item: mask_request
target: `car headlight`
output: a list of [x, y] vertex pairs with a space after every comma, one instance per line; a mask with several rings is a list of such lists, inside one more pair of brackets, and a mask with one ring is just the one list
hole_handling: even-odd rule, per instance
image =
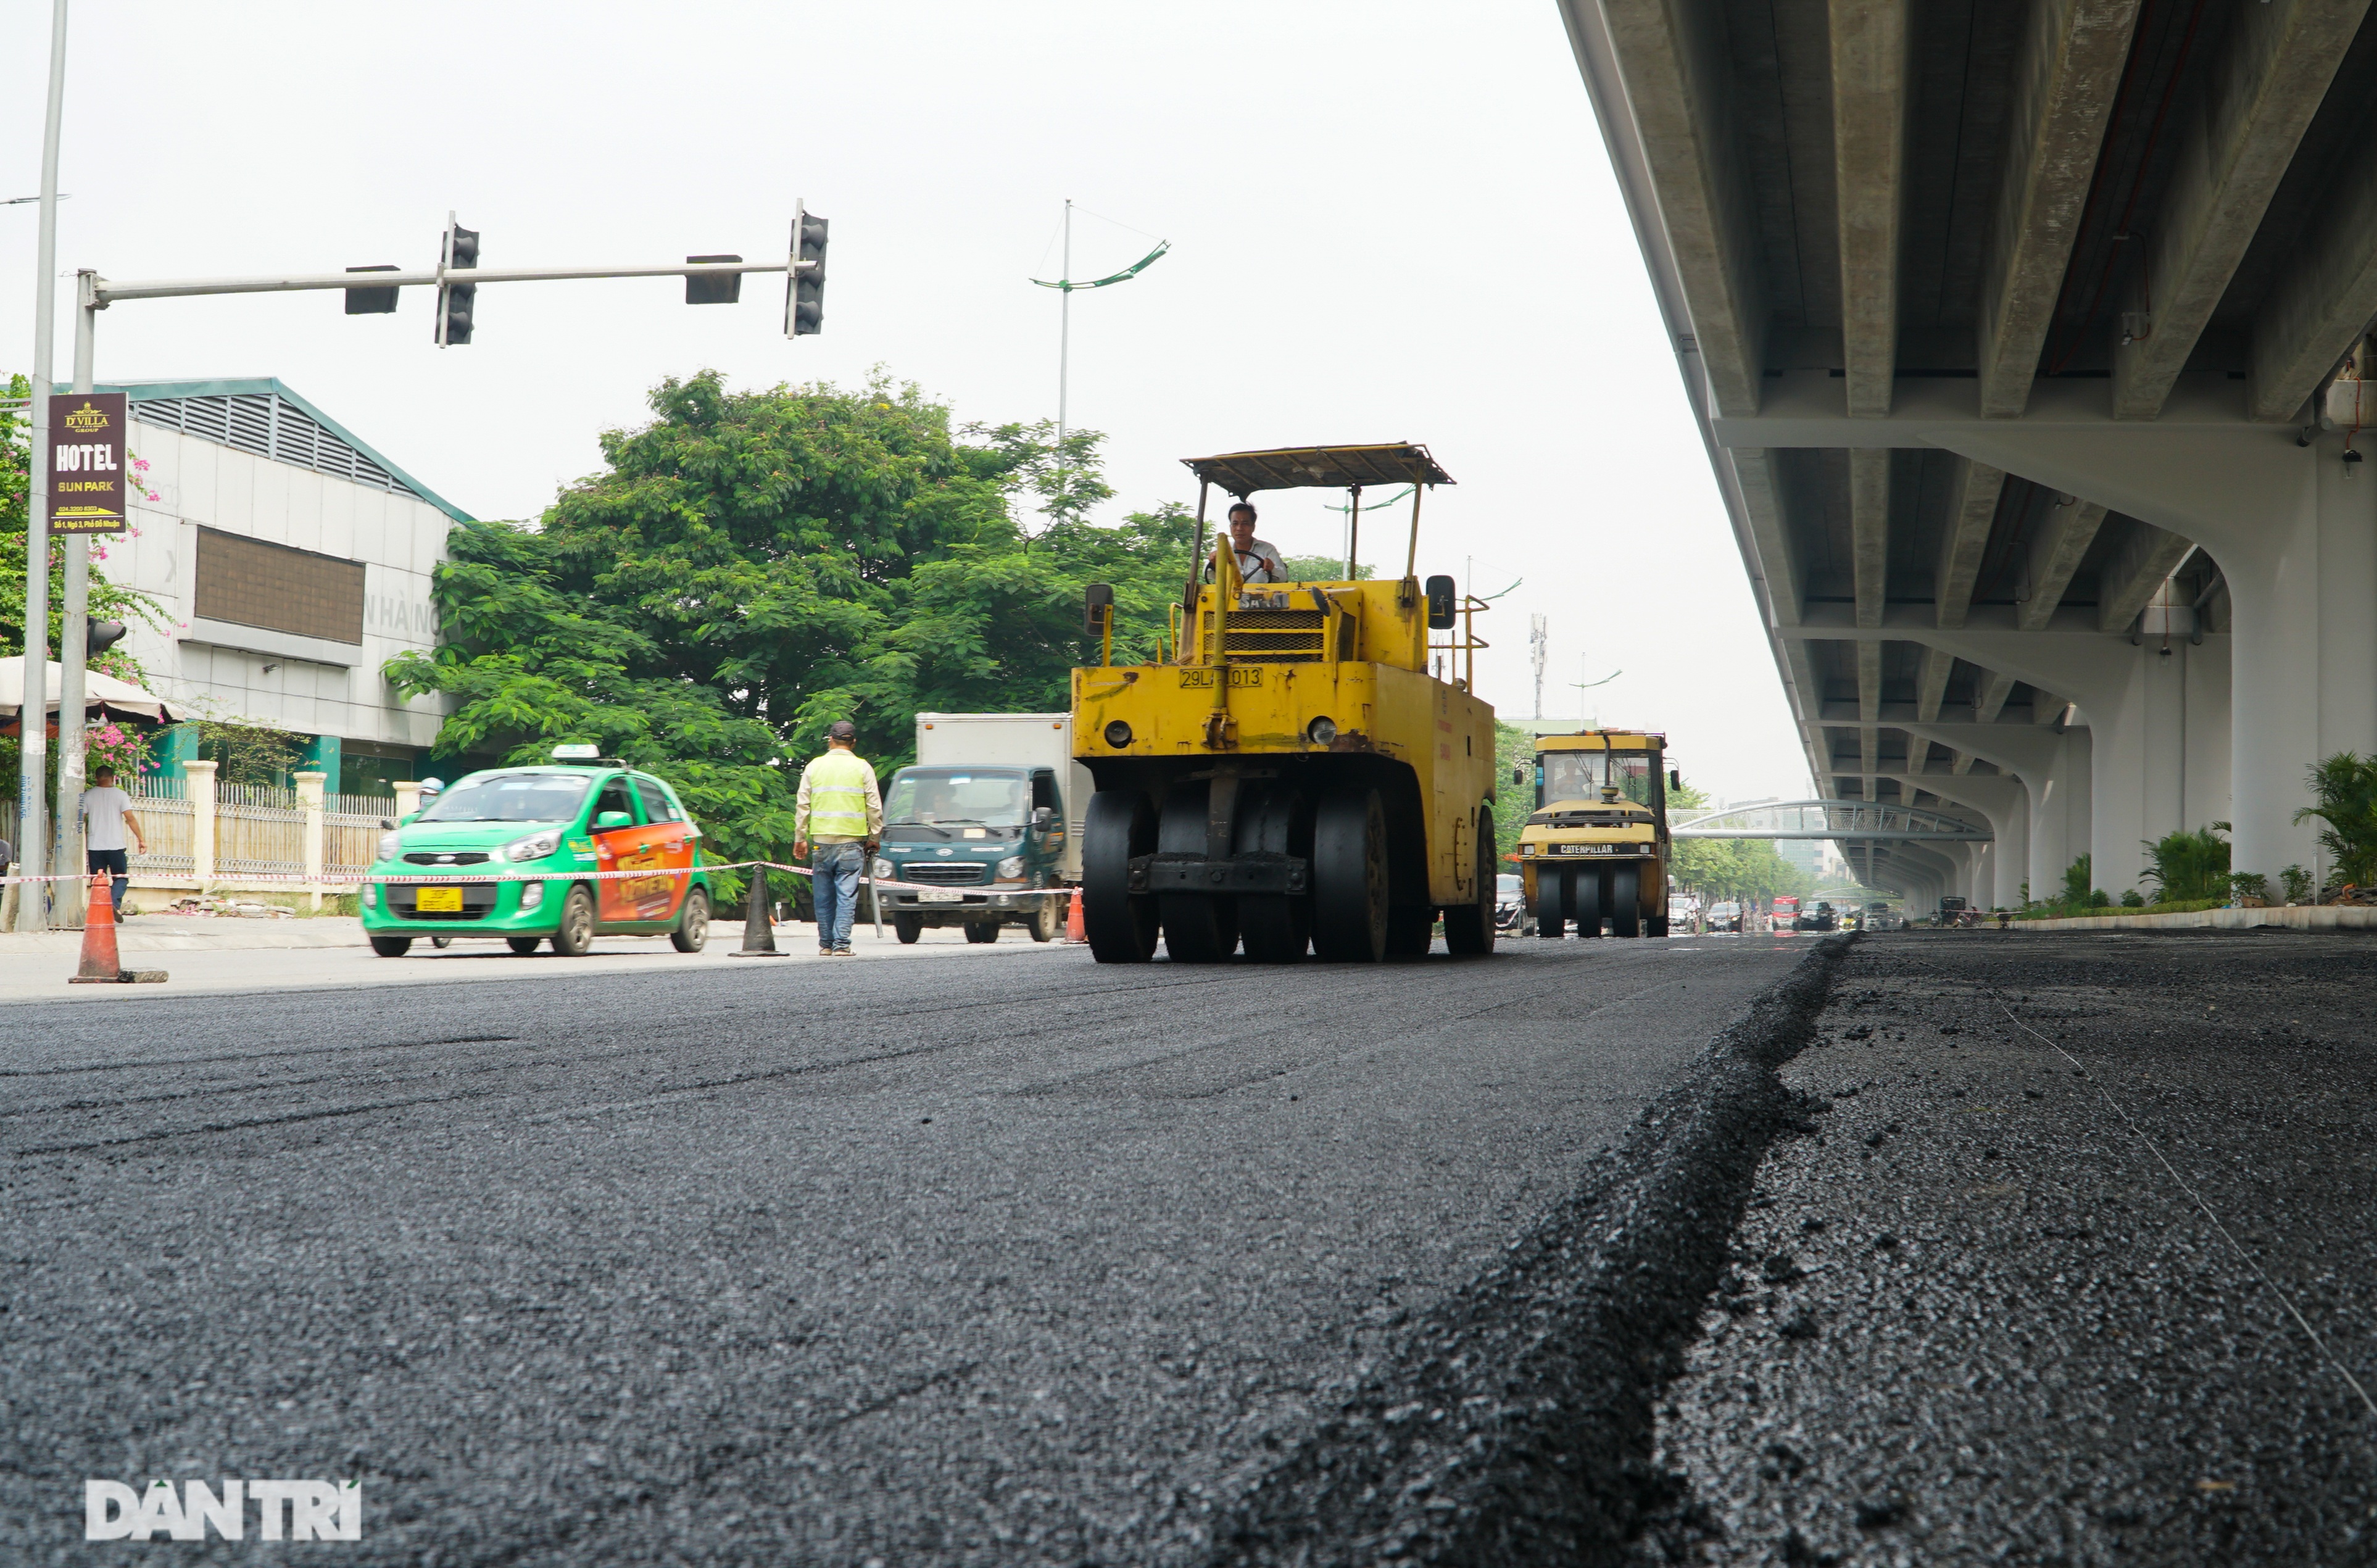
[[542, 859], [553, 854], [558, 847], [561, 835], [559, 830], [550, 830], [515, 841], [505, 851], [507, 858], [515, 863]]
[[873, 862], [872, 874], [878, 880], [893, 880], [897, 876], [893, 865], [886, 858], [878, 858]]
[[996, 867], [996, 876], [1000, 879], [1016, 879], [1024, 875], [1025, 862], [1021, 856], [1012, 856], [1000, 860]]
[[399, 858], [400, 854], [400, 837], [396, 832], [390, 832], [382, 834], [377, 843], [376, 858], [381, 861], [391, 861]]

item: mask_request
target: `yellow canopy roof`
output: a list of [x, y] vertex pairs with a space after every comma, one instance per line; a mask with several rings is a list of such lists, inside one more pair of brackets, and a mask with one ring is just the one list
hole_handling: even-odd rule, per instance
[[1344, 488], [1398, 484], [1448, 485], [1454, 483], [1422, 445], [1402, 443], [1295, 448], [1236, 453], [1183, 461], [1201, 481], [1218, 485], [1241, 498], [1257, 490], [1311, 487]]

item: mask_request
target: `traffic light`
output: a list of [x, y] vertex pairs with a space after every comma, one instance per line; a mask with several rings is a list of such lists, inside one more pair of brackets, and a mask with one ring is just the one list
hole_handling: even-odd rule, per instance
[[[734, 304], [738, 302], [742, 273], [685, 276], [686, 304], [690, 305]], [[686, 257], [687, 264], [723, 263], [740, 263], [744, 258], [739, 255], [704, 255]]]
[[[367, 288], [351, 287], [344, 291], [345, 305], [344, 310], [347, 315], [395, 313], [398, 307], [399, 289], [393, 286], [385, 288]], [[350, 273], [399, 271], [400, 268], [392, 264], [348, 268]]]
[[812, 335], [821, 331], [822, 306], [829, 224], [826, 219], [802, 211], [796, 218], [793, 251], [796, 268], [788, 282], [786, 332], [787, 336]]
[[124, 638], [127, 628], [123, 622], [86, 616], [86, 659], [95, 658]]
[[[442, 283], [437, 293], [435, 341], [441, 346], [468, 344], [472, 338], [476, 283]], [[449, 212], [449, 221], [441, 245], [441, 265], [446, 271], [475, 270], [479, 259], [479, 232], [460, 228]]]

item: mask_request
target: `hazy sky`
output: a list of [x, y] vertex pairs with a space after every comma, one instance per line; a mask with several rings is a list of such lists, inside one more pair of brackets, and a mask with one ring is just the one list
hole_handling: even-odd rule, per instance
[[[1194, 497], [1181, 457], [1260, 446], [1404, 439], [1425, 442], [1459, 484], [1427, 499], [1420, 571], [1463, 571], [1487, 594], [1524, 579], [1482, 622], [1481, 689], [1509, 717], [1534, 711], [1527, 617], [1549, 617], [1548, 714], [1579, 713], [1578, 680], [1625, 672], [1589, 698], [1600, 719], [1664, 728], [1687, 775], [1722, 796], [1805, 793], [1806, 767], [1580, 78], [1552, 0], [1415, 4], [434, 4], [400, 7], [75, 0], [62, 168], [60, 265], [128, 280], [430, 263], [448, 209], [481, 233], [484, 265], [663, 261], [696, 253], [782, 254], [795, 197], [833, 223], [824, 335], [783, 340], [781, 280], [748, 278], [739, 307], [685, 307], [676, 280], [486, 286], [471, 346], [434, 347], [427, 290], [407, 290], [398, 315], [346, 318], [337, 293], [125, 303], [100, 319], [100, 379], [276, 375], [425, 484], [479, 517], [529, 517], [599, 462], [596, 432], [640, 421], [653, 382], [713, 366], [736, 385], [863, 380], [877, 367], [986, 423], [1055, 414], [1058, 297], [1025, 280], [1055, 276], [1060, 203], [1076, 200], [1075, 276], [1115, 270], [1165, 236], [1175, 250], [1134, 282], [1075, 297], [1071, 419], [1105, 433], [1117, 510]], [[48, 5], [0, 5], [1, 198], [37, 191]], [[35, 215], [0, 207], [0, 367], [30, 359]], [[1337, 549], [1342, 497], [1304, 491], [1266, 499], [1262, 533], [1290, 554]], [[1362, 554], [1401, 570], [1403, 528], [1379, 521]], [[70, 372], [71, 320], [60, 310], [57, 372]]]

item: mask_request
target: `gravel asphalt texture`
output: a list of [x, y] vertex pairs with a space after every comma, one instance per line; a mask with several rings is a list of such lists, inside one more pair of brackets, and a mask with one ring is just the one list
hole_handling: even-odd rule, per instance
[[[255, 1562], [257, 1543], [84, 1543], [84, 1478], [361, 1478], [363, 1542], [277, 1549], [348, 1563], [1149, 1563], [1479, 1555], [1492, 1541], [1614, 1543], [1663, 1494], [1650, 1461], [1652, 1394], [1694, 1323], [1769, 1136], [1796, 1118], [1770, 1071], [1806, 1034], [1836, 941], [1745, 940], [1509, 943], [1495, 960], [1356, 967], [1101, 968], [1081, 951], [994, 947], [918, 963], [555, 976], [558, 960], [482, 983], [129, 998], [105, 1009], [27, 1002], [0, 1008], [0, 1563]], [[1642, 1308], [1619, 1363], [1578, 1335]]]
[[1809, 1110], [1807, 1133], [1774, 1143], [1680, 1378], [1662, 1395], [1657, 1438], [1671, 1500], [1633, 1548], [1636, 1564], [2377, 1564], [2377, 1418], [2352, 1382], [2377, 1392], [2377, 1054], [2370, 1030], [2377, 942], [2359, 935], [2275, 932], [2021, 935], [1983, 931], [1862, 938], [1841, 966], [1815, 1042], [1781, 1071]]

